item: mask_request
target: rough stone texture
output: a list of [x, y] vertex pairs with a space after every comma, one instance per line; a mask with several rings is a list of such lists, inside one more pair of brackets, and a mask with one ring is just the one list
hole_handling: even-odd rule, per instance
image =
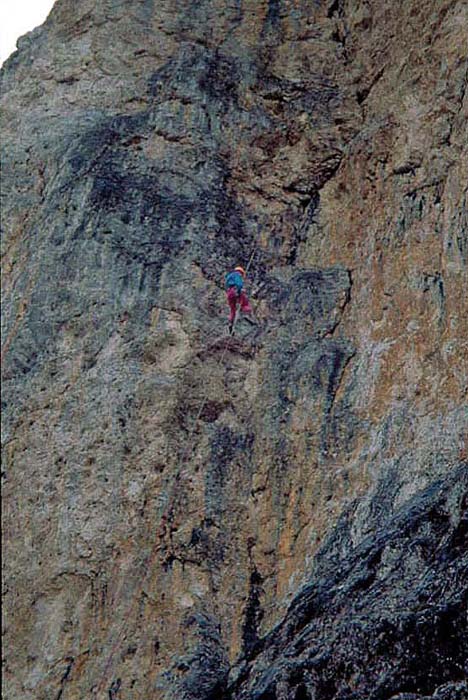
[[[372, 533], [355, 547], [352, 541], [353, 508], [346, 512], [317, 557], [315, 574], [293, 602], [283, 622], [258, 643], [252, 654], [237, 666], [232, 697], [265, 700], [276, 698], [337, 698], [394, 698], [396, 690], [408, 692], [404, 697], [444, 697], [442, 687], [449, 697], [456, 697], [455, 688], [459, 689], [461, 697], [466, 697], [468, 684], [463, 681], [467, 670], [468, 638], [466, 634], [468, 565], [466, 538], [468, 530], [467, 504], [468, 476], [465, 464], [447, 478], [435, 483], [412, 498], [388, 518], [377, 512], [371, 520]], [[383, 506], [390, 483], [379, 495], [378, 502]], [[454, 693], [447, 692], [448, 684]]]
[[[468, 224], [467, 219], [467, 74], [468, 10], [464, 0], [410, 1], [181, 1], [58, 0], [45, 25], [25, 37], [2, 71], [2, 310], [4, 553], [4, 698], [75, 700], [84, 698], [194, 700], [456, 699], [466, 697], [467, 487]], [[237, 326], [235, 339], [227, 338], [222, 273], [238, 262], [247, 266], [259, 328]]]

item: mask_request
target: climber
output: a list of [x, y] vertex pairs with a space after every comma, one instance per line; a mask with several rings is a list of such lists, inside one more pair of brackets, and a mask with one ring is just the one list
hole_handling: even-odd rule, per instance
[[236, 315], [237, 305], [239, 303], [243, 318], [253, 325], [257, 324], [252, 315], [252, 309], [244, 290], [244, 280], [246, 273], [242, 267], [238, 266], [232, 271], [226, 274], [225, 279], [225, 285], [227, 300], [230, 308], [229, 323], [229, 332], [232, 333], [234, 327], [234, 323]]

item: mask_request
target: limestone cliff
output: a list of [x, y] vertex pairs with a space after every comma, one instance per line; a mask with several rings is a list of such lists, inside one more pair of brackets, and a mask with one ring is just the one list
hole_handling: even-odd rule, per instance
[[[4, 553], [4, 693], [7, 700], [137, 700], [375, 700], [467, 697], [468, 302], [467, 131], [468, 8], [464, 0], [231, 0], [59, 0], [44, 25], [22, 39], [2, 71], [2, 314]], [[248, 287], [259, 323], [255, 329], [239, 320], [233, 339], [227, 336], [223, 273], [239, 263], [248, 268]]]

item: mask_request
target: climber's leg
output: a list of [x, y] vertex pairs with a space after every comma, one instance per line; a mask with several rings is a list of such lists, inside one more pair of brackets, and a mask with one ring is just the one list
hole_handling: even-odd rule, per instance
[[252, 313], [252, 309], [249, 302], [245, 292], [241, 291], [240, 296], [239, 294], [239, 299], [241, 310], [243, 314], [250, 314]]
[[232, 287], [227, 290], [226, 295], [230, 310], [229, 321], [230, 325], [232, 325], [234, 321], [237, 307], [238, 297], [237, 291], [235, 287]]
[[243, 316], [243, 318], [251, 324], [256, 325], [257, 323], [253, 315], [252, 309], [245, 293], [242, 291], [239, 296], [239, 300], [241, 309]]

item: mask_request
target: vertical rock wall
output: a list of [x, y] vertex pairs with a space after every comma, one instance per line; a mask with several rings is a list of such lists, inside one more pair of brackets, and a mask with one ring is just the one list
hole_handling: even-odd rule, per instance
[[[102, 0], [77, 3], [59, 0], [44, 25], [25, 37], [2, 71], [3, 147], [2, 194], [3, 314], [2, 318], [5, 641], [5, 692], [7, 698], [193, 698], [389, 698], [401, 691], [430, 695], [463, 679], [463, 603], [466, 592], [467, 348], [467, 10], [464, 2], [331, 1], [168, 2]], [[227, 338], [222, 273], [238, 263], [245, 265], [259, 326], [253, 330], [239, 321], [234, 339]], [[437, 636], [418, 648], [413, 666], [407, 660], [414, 628], [396, 622], [391, 644], [373, 644], [377, 622], [354, 637], [361, 614], [393, 622], [422, 609], [429, 629], [447, 629], [453, 647], [446, 648]], [[434, 657], [429, 676], [417, 670], [431, 649]], [[450, 626], [433, 612], [445, 604], [452, 613]], [[324, 651], [320, 664], [310, 659], [313, 647]], [[305, 641], [288, 647], [303, 628]]]

